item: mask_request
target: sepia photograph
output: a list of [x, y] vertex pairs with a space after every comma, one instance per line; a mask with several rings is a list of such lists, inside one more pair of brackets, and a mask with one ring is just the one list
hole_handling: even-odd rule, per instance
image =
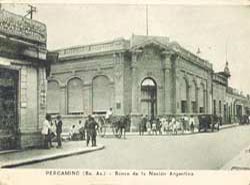
[[[127, 4], [27, 3], [4, 3], [0, 2], [0, 168], [5, 169], [45, 169], [47, 175], [64, 175], [80, 172], [76, 171], [64, 172], [59, 169], [122, 170], [208, 170], [227, 171], [250, 170], [250, 20], [250, 4], [244, 4]], [[127, 176], [131, 172], [116, 171], [115, 175]], [[152, 175], [161, 176], [164, 171], [151, 171]], [[192, 176], [192, 172], [183, 172], [185, 176]], [[51, 171], [47, 169], [55, 169], [59, 171]]]

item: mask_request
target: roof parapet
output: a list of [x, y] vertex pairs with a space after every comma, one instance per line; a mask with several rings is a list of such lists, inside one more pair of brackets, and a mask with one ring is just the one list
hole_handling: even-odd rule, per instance
[[4, 35], [4, 36], [17, 38], [21, 40], [24, 40], [30, 42], [41, 43], [45, 45], [46, 47], [47, 36], [46, 25], [40, 22], [26, 18], [22, 16], [9, 12], [3, 9], [0, 9], [0, 34]]

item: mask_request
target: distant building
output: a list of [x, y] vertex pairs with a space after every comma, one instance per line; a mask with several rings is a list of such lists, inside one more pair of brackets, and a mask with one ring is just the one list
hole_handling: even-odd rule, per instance
[[[230, 92], [228, 85], [228, 80], [230, 73], [227, 65], [223, 72], [219, 73], [214, 73], [212, 64], [185, 49], [175, 42], [171, 42], [167, 37], [133, 35], [130, 40], [119, 39], [108, 42], [82, 46], [72, 47], [55, 51], [59, 54], [58, 60], [52, 64], [48, 85], [48, 112], [54, 114], [62, 114], [65, 120], [72, 123], [88, 114], [103, 114], [112, 106], [115, 115], [123, 115], [130, 114], [132, 119], [131, 131], [137, 130], [139, 120], [142, 114], [148, 115], [150, 119], [154, 119], [159, 116], [194, 114], [217, 114], [223, 117], [223, 122], [227, 123], [231, 115], [231, 120], [235, 118], [237, 102], [244, 102], [241, 106], [241, 115], [245, 114], [244, 109], [249, 107], [249, 101], [245, 97], [236, 95]], [[232, 100], [233, 104], [231, 109], [229, 104]]]
[[46, 78], [46, 57], [47, 53], [46, 46], [46, 26], [39, 22], [24, 18], [24, 17], [16, 15], [2, 9], [0, 11], [0, 134], [0, 150], [31, 147], [41, 145], [42, 139], [40, 130], [46, 113], [46, 87], [47, 83]]

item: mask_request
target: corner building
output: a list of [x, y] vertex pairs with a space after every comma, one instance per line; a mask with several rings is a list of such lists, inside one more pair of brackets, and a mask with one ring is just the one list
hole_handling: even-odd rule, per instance
[[47, 70], [46, 57], [47, 53], [46, 46], [46, 40], [47, 34], [45, 25], [39, 22], [28, 19], [11, 13], [0, 8], [0, 134], [0, 150], [5, 150], [38, 146], [42, 144], [41, 127], [45, 118], [46, 110], [46, 88], [47, 84], [46, 77], [46, 68]]

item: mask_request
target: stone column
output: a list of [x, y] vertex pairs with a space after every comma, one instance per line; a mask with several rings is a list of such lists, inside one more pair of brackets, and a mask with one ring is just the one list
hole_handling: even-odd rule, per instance
[[61, 84], [60, 87], [60, 104], [59, 111], [61, 115], [66, 115], [67, 113], [67, 108], [68, 110], [67, 103], [67, 86], [65, 84]]
[[165, 115], [170, 114], [172, 106], [171, 105], [171, 83], [170, 85], [171, 78], [170, 69], [165, 67], [163, 70], [164, 72], [164, 113], [167, 114]]
[[84, 114], [87, 115], [91, 114], [92, 112], [92, 105], [91, 107], [92, 101], [92, 94], [90, 94], [92, 91], [92, 85], [90, 82], [83, 85], [83, 92], [84, 96], [83, 97], [84, 101], [84, 105], [83, 110], [84, 108]]
[[[112, 110], [114, 111], [116, 115], [124, 115], [124, 78], [124, 69], [123, 54], [121, 53], [117, 53], [113, 55], [114, 65], [114, 87], [112, 87], [114, 92], [113, 105], [114, 109]], [[118, 104], [120, 104], [120, 107], [117, 107]]]
[[138, 130], [138, 126], [140, 119], [140, 115], [138, 111], [138, 103], [139, 105], [138, 98], [138, 87], [137, 70], [137, 59], [140, 52], [141, 54], [141, 50], [137, 50], [132, 53], [132, 64], [131, 68], [132, 72], [132, 106], [131, 121], [131, 125], [130, 130], [132, 131], [136, 131]]
[[116, 83], [112, 82], [110, 83], [110, 87], [109, 87], [111, 91], [111, 93], [110, 91], [111, 95], [110, 98], [111, 96], [110, 103], [110, 108], [111, 106], [114, 112], [114, 114], [117, 114], [116, 108], [115, 104], [116, 106], [115, 101], [116, 96], [115, 89], [115, 84]]
[[176, 86], [177, 78], [176, 78], [178, 71], [178, 65], [176, 62], [177, 57], [173, 51], [163, 51], [162, 54], [165, 57], [163, 63], [164, 81], [164, 114], [167, 115], [171, 114], [176, 112], [176, 98], [177, 84]]
[[199, 98], [200, 93], [200, 89], [197, 85], [196, 90], [196, 98], [195, 96], [196, 102], [196, 113], [199, 113], [200, 112], [199, 108], [200, 110], [199, 106], [200, 107], [199, 103], [200, 104], [199, 100], [198, 96]]
[[189, 83], [187, 83], [187, 113], [191, 113], [191, 104], [190, 93], [191, 95], [190, 91], [191, 87]]

